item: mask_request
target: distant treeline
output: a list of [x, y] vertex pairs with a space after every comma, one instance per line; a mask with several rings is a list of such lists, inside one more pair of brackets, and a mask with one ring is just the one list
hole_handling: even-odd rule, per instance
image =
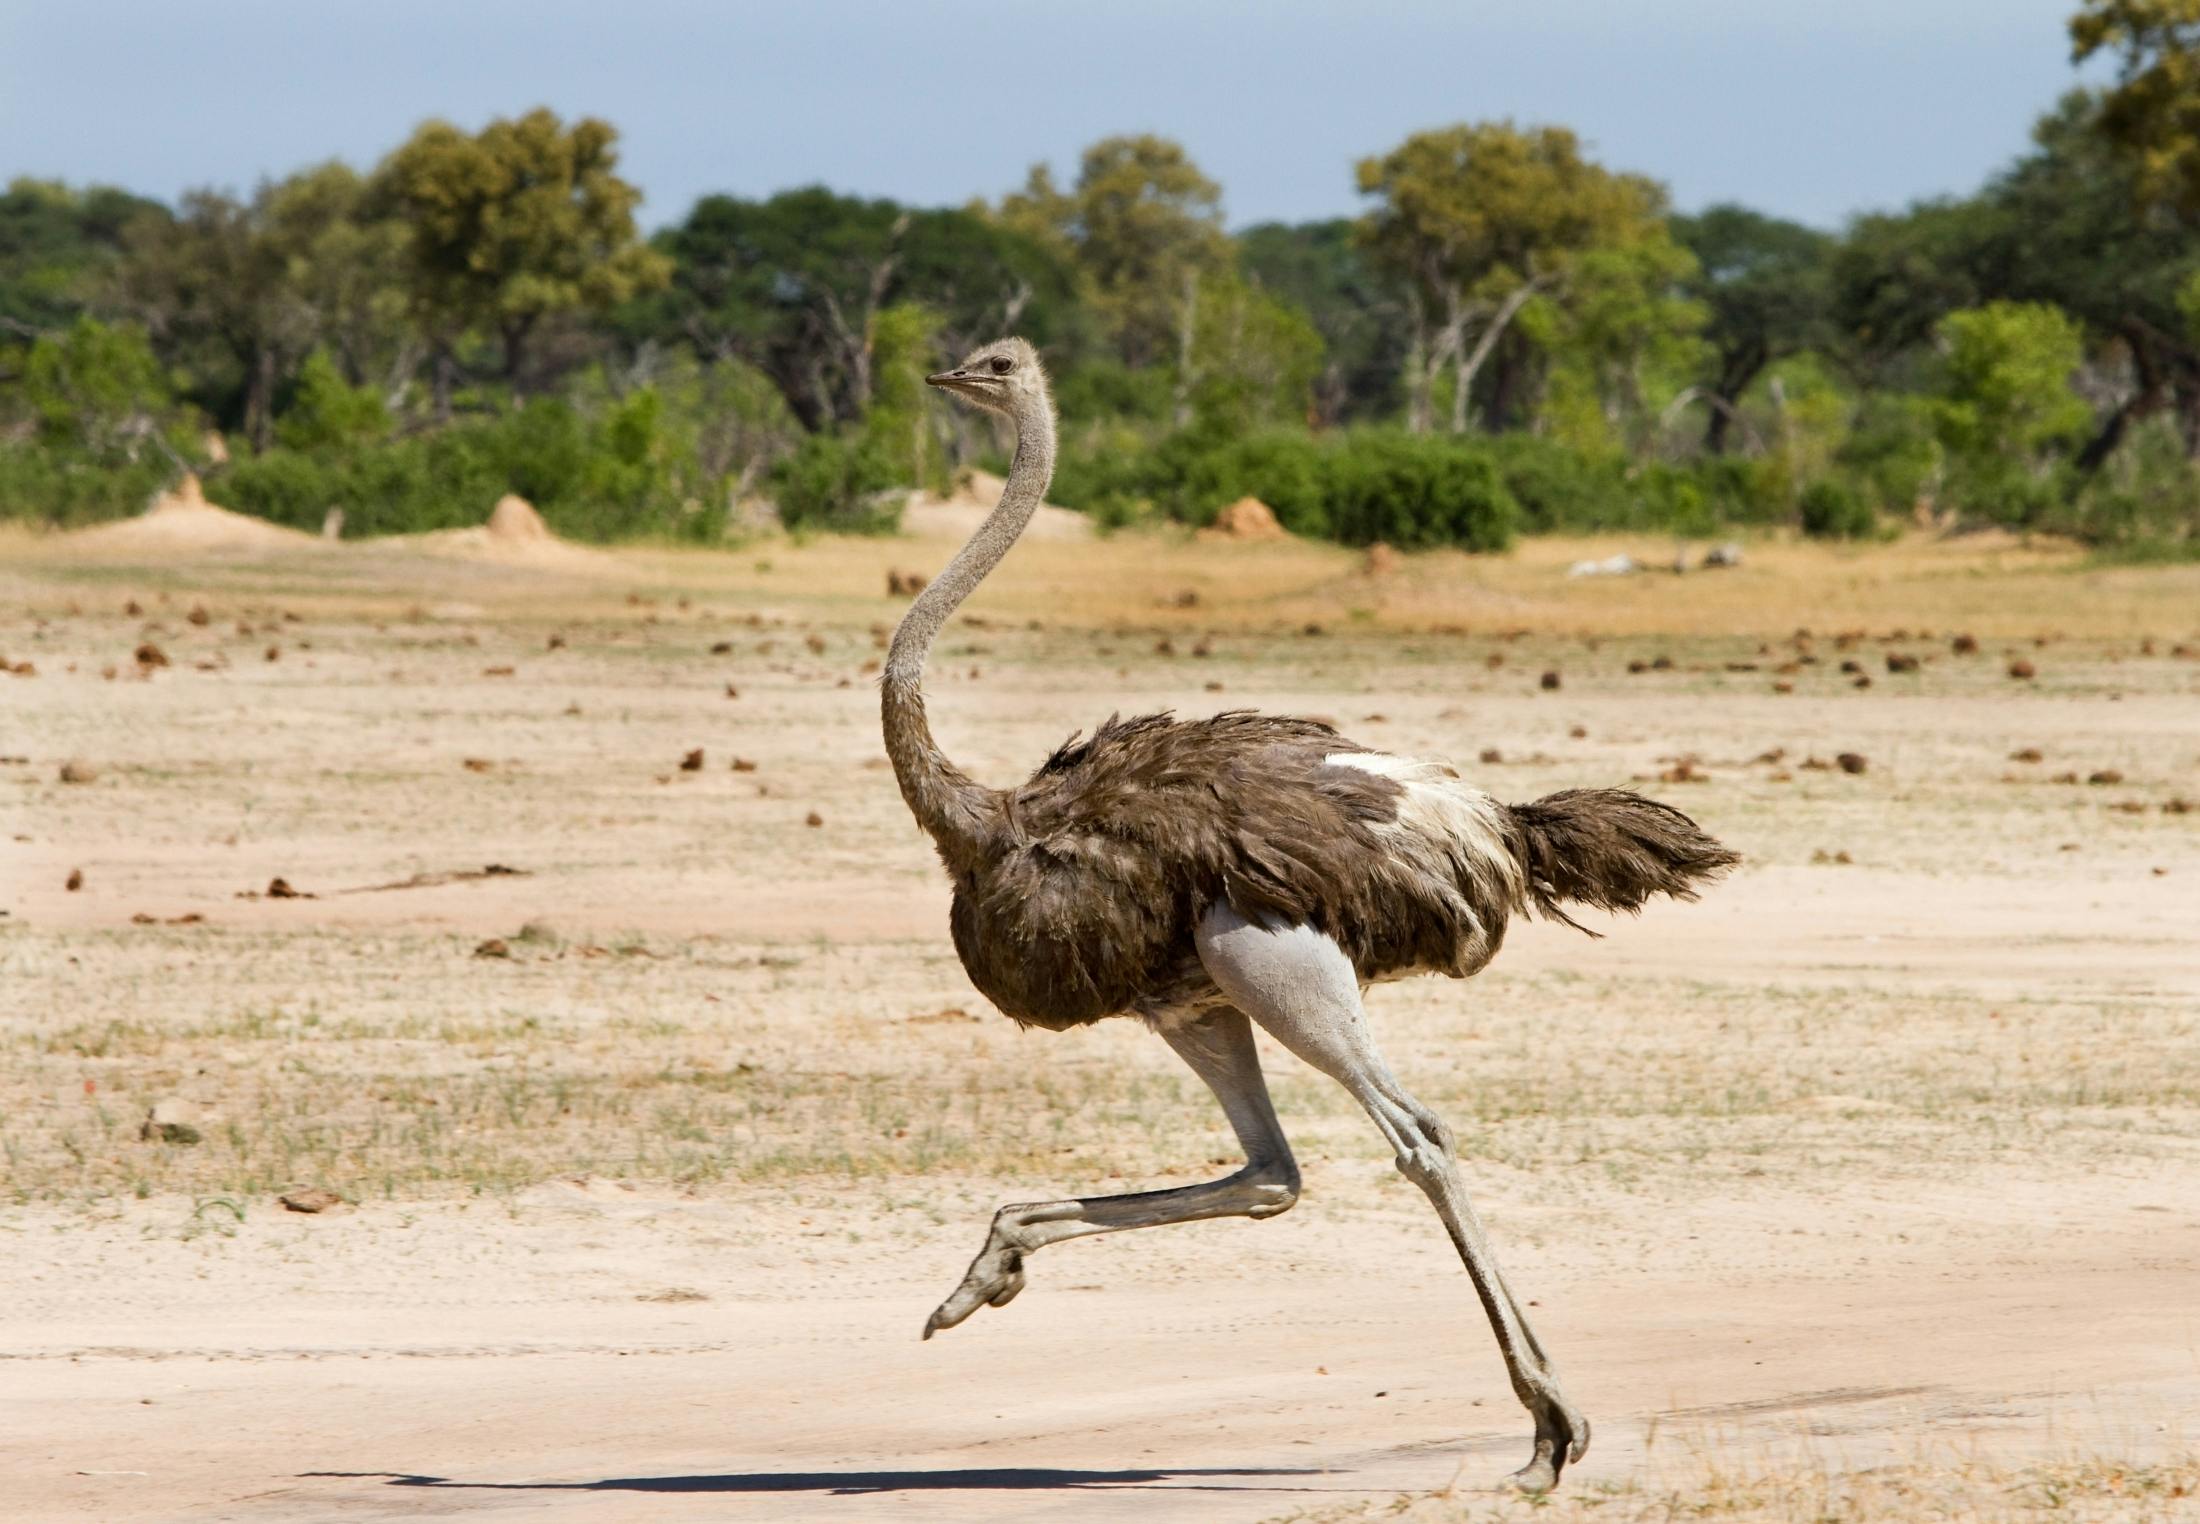
[[1298, 531], [1360, 542], [1500, 548], [1515, 531], [1625, 528], [1700, 535], [1745, 523], [1864, 538], [1913, 515], [2059, 531], [2129, 554], [2192, 554], [2200, 535], [2200, 66], [2180, 0], [2087, 0], [2071, 24], [2076, 54], [2120, 61], [2114, 85], [2068, 96], [2036, 126], [2032, 146], [1976, 194], [1859, 218], [1836, 234], [1731, 205], [1680, 216], [1656, 181], [1596, 164], [1567, 129], [1483, 121], [1420, 133], [1357, 166], [1360, 218], [1225, 229], [1222, 191], [1173, 141], [1126, 135], [1091, 146], [1067, 184], [1043, 166], [995, 202], [928, 210], [806, 187], [759, 201], [709, 195], [653, 238], [640, 236], [611, 125], [538, 111], [473, 132], [430, 121], [368, 173], [331, 162], [237, 196], [205, 189], [170, 207], [117, 190], [18, 179], [0, 199], [0, 515], [67, 524], [128, 512], [183, 468], [204, 471], [216, 500], [307, 527], [339, 504], [353, 533], [471, 523], [504, 490], [523, 493], [569, 535], [720, 538], [742, 500], [771, 499], [789, 525], [863, 529], [892, 523], [894, 490], [998, 458], [992, 428], [928, 395], [919, 378], [975, 343], [1015, 330], [1042, 347], [1066, 424], [1056, 498], [1116, 524], [1154, 515], [1196, 524], [1250, 492]]

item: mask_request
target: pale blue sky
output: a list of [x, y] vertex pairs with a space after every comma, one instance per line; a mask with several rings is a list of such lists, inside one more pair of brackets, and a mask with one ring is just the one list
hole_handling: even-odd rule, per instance
[[1663, 178], [1684, 210], [1729, 198], [1830, 227], [1857, 211], [1970, 188], [2024, 148], [2029, 122], [2075, 81], [2062, 25], [2076, 0], [1383, 0], [1320, 4], [1288, 0], [972, 0], [719, 0], [209, 0], [0, 0], [0, 180], [23, 174], [112, 182], [166, 198], [201, 183], [237, 187], [335, 155], [365, 166], [429, 114], [472, 125], [539, 104], [613, 120], [652, 225], [679, 217], [698, 194], [719, 189], [753, 196], [807, 182], [934, 205], [1007, 190], [1040, 158], [1072, 171], [1079, 148], [1110, 131], [1153, 130], [1177, 137], [1224, 187], [1231, 224], [1353, 213], [1352, 163], [1421, 127], [1498, 115], [1574, 126], [1604, 162]]

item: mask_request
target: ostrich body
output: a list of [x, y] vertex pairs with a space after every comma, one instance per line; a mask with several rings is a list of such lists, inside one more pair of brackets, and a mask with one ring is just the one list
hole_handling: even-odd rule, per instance
[[1449, 1128], [1401, 1086], [1374, 1046], [1360, 999], [1367, 984], [1421, 973], [1471, 976], [1497, 952], [1510, 915], [1531, 912], [1566, 921], [1562, 901], [1633, 911], [1655, 892], [1684, 898], [1737, 860], [1677, 810], [1623, 790], [1572, 790], [1509, 806], [1465, 784], [1449, 767], [1362, 748], [1321, 722], [1238, 711], [1197, 720], [1111, 718], [1088, 738], [1072, 737], [1020, 788], [982, 787], [949, 762], [930, 737], [920, 685], [927, 651], [946, 619], [1009, 550], [1041, 501], [1055, 461], [1054, 415], [1043, 371], [1032, 346], [1012, 338], [982, 348], [928, 383], [1015, 421], [1018, 444], [1000, 503], [911, 608], [893, 638], [882, 691], [885, 740], [905, 802], [934, 843], [953, 883], [952, 939], [974, 985], [1017, 1022], [1059, 1031], [1120, 1014], [1143, 1017], [1215, 1093], [1247, 1159], [1221, 1180], [1167, 1190], [1003, 1206], [963, 1281], [926, 1322], [925, 1337], [1018, 1294], [1029, 1254], [1069, 1237], [1223, 1216], [1272, 1217], [1295, 1203], [1300, 1177], [1262, 1079], [1253, 1027], [1339, 1083], [1361, 1104], [1448, 1229], [1488, 1317], [1516, 1394], [1535, 1420], [1535, 1453], [1513, 1481], [1544, 1490], [1585, 1450], [1590, 1432], [1508, 1287], [1458, 1175]]

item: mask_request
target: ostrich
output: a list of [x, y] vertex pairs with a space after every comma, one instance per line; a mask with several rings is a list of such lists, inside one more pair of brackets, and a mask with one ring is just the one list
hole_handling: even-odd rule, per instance
[[1346, 1088], [1395, 1152], [1396, 1167], [1426, 1194], [1455, 1245], [1490, 1323], [1514, 1390], [1536, 1425], [1533, 1458], [1509, 1480], [1530, 1491], [1549, 1489], [1591, 1436], [1501, 1271], [1459, 1177], [1450, 1129], [1398, 1081], [1376, 1049], [1360, 999], [1367, 984], [1425, 972], [1470, 977], [1497, 952], [1509, 915], [1530, 911], [1574, 925], [1561, 903], [1635, 911], [1655, 892], [1683, 898], [1739, 860], [1674, 809], [1625, 790], [1567, 790], [1526, 805], [1500, 804], [1446, 767], [1361, 747], [1319, 721], [1238, 711], [1187, 721], [1164, 714], [1106, 721], [1088, 738], [1073, 736], [1020, 788], [985, 788], [953, 765], [932, 741], [920, 685], [928, 651], [945, 621], [1010, 549], [1040, 504], [1055, 462], [1055, 421], [1044, 369], [1031, 345], [1012, 337], [982, 347], [928, 384], [1014, 422], [1016, 451], [1000, 502], [901, 620], [883, 673], [883, 735], [903, 798], [953, 880], [951, 938], [973, 984], [1019, 1024], [1061, 1031], [1120, 1014], [1143, 1017], [1214, 1093], [1246, 1156], [1225, 1178], [1180, 1188], [1002, 1206], [964, 1279], [926, 1321], [924, 1338], [1017, 1296], [1034, 1251], [1079, 1236], [1227, 1216], [1275, 1217], [1296, 1202], [1300, 1176], [1262, 1080], [1253, 1027]]

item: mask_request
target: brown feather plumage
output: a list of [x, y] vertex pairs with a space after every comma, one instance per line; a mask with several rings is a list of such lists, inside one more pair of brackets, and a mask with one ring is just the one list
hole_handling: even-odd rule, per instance
[[986, 851], [952, 860], [954, 944], [976, 986], [1018, 1022], [1060, 1030], [1129, 1011], [1155, 1016], [1218, 999], [1197, 958], [1193, 932], [1208, 909], [1225, 902], [1249, 920], [1312, 925], [1336, 939], [1368, 982], [1419, 971], [1472, 974], [1498, 950], [1509, 914], [1534, 908], [1558, 917], [1558, 898], [1632, 909], [1650, 892], [1686, 892], [1689, 879], [1731, 859], [1672, 810], [1620, 791], [1579, 791], [1510, 812], [1504, 842], [1527, 870], [1509, 891], [1468, 868], [1433, 875], [1400, 857], [1385, 834], [1398, 828], [1405, 788], [1389, 776], [1328, 760], [1368, 752], [1320, 722], [1235, 711], [1190, 721], [1163, 714], [1110, 719], [1089, 737], [1073, 736], [1021, 788], [993, 793]]

